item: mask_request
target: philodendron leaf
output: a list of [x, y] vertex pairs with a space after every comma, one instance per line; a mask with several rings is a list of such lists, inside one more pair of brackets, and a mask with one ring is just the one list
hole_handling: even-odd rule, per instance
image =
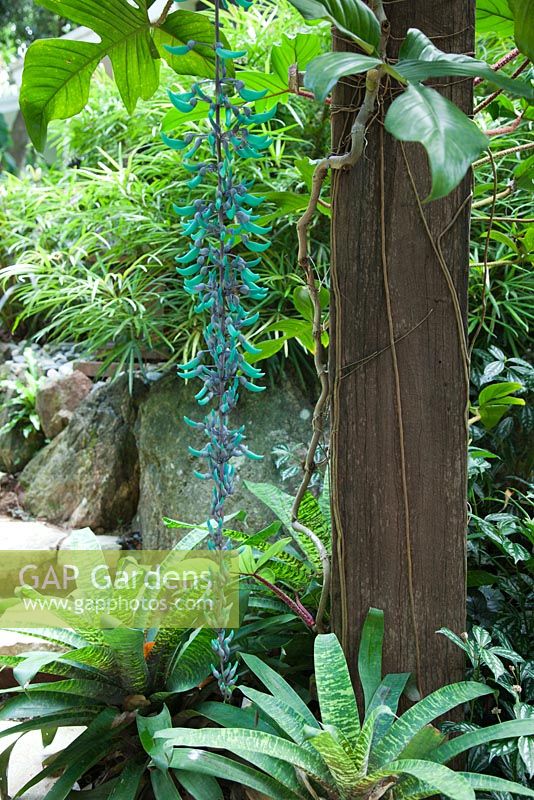
[[495, 33], [503, 37], [513, 35], [513, 15], [508, 0], [477, 0], [476, 5], [476, 25], [477, 33]]
[[305, 76], [305, 86], [313, 91], [318, 101], [324, 101], [331, 90], [342, 77], [358, 74], [377, 67], [383, 62], [379, 58], [354, 53], [330, 52], [317, 57], [308, 65]]
[[[149, 99], [157, 89], [159, 82], [159, 50], [165, 43], [182, 44], [191, 39], [208, 42], [213, 39], [213, 27], [206, 17], [190, 12], [178, 11], [168, 17], [159, 30], [155, 41], [145, 2], [135, 5], [127, 0], [39, 0], [39, 4], [49, 10], [78, 24], [91, 28], [99, 37], [99, 42], [84, 42], [67, 39], [51, 39], [34, 42], [26, 53], [20, 99], [20, 103], [30, 137], [37, 148], [42, 149], [45, 145], [47, 126], [52, 119], [65, 119], [79, 113], [87, 103], [91, 76], [105, 55], [110, 58], [117, 87], [128, 110], [133, 111], [138, 99]], [[171, 65], [177, 72], [190, 72], [204, 76], [212, 74], [209, 67], [216, 55], [207, 46], [197, 53], [190, 52], [179, 65], [179, 59], [168, 57]]]
[[492, 70], [489, 65], [484, 62], [462, 54], [446, 53], [438, 49], [427, 36], [417, 29], [412, 28], [408, 32], [400, 50], [398, 62], [395, 67], [396, 71], [410, 82], [420, 82], [432, 77], [459, 76], [481, 77], [512, 94], [523, 96], [530, 99], [534, 96], [534, 90], [528, 82], [512, 79], [498, 71]]
[[371, 54], [375, 52], [379, 44], [381, 33], [379, 24], [375, 15], [367, 5], [361, 0], [289, 0], [297, 8], [305, 19], [326, 19], [333, 23], [336, 28], [356, 42], [366, 53]]
[[509, 4], [513, 14], [514, 20], [514, 35], [516, 44], [520, 51], [526, 55], [531, 61], [534, 60], [534, 0], [509, 0]]
[[388, 110], [385, 121], [386, 130], [401, 141], [412, 141], [421, 143], [427, 151], [432, 175], [432, 186], [427, 201], [434, 200], [448, 195], [460, 182], [473, 162], [488, 145], [488, 140], [471, 120], [456, 106], [433, 89], [419, 84], [410, 84], [404, 93], [397, 97]]

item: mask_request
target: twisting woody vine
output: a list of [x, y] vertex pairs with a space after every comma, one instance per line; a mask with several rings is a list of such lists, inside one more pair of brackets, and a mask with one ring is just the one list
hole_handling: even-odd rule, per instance
[[[223, 46], [219, 13], [227, 6], [227, 0], [215, 0], [215, 44], [189, 41], [186, 45], [166, 48], [174, 55], [183, 55], [199, 45], [215, 48], [215, 78], [195, 82], [188, 93], [169, 93], [172, 104], [186, 115], [199, 104], [205, 104], [209, 133], [188, 132], [181, 140], [163, 138], [169, 146], [182, 152], [184, 167], [193, 175], [188, 182], [189, 189], [205, 186], [206, 196], [185, 206], [175, 205], [174, 210], [182, 219], [183, 234], [191, 239], [190, 250], [177, 258], [179, 274], [184, 277], [186, 291], [198, 299], [195, 311], [210, 313], [204, 332], [204, 348], [189, 362], [181, 366], [179, 373], [183, 379], [199, 378], [204, 384], [195, 396], [199, 404], [209, 409], [202, 421], [184, 420], [193, 428], [204, 433], [207, 441], [203, 449], [189, 448], [190, 452], [204, 463], [204, 471], [194, 472], [199, 479], [213, 483], [210, 517], [207, 523], [209, 549], [224, 551], [231, 547], [224, 531], [226, 501], [235, 491], [235, 469], [233, 461], [236, 457], [260, 458], [246, 447], [244, 427], [231, 428], [231, 414], [237, 405], [241, 387], [257, 393], [264, 388], [254, 383], [265, 374], [247, 362], [246, 355], [260, 352], [248, 342], [245, 332], [259, 317], [243, 306], [243, 300], [260, 301], [267, 291], [258, 285], [259, 275], [253, 271], [260, 261], [260, 256], [247, 261], [244, 251], [259, 255], [269, 247], [269, 243], [255, 241], [253, 237], [269, 233], [271, 228], [258, 225], [255, 210], [263, 200], [251, 193], [252, 182], [238, 177], [240, 160], [260, 157], [270, 143], [269, 136], [252, 134], [250, 128], [269, 120], [276, 114], [276, 106], [266, 113], [254, 113], [249, 104], [262, 98], [267, 91], [249, 91], [242, 81], [233, 77], [233, 60], [246, 55], [246, 51], [231, 51]], [[235, 684], [236, 665], [231, 659], [232, 634], [220, 629], [212, 644], [219, 663], [213, 670], [223, 696], [228, 699]], [[253, 4], [247, 0], [231, 0], [246, 10]]]

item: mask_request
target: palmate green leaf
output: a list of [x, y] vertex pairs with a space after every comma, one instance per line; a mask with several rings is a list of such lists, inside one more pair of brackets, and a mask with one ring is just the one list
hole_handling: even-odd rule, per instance
[[450, 193], [460, 182], [473, 162], [488, 145], [488, 140], [471, 120], [456, 106], [433, 89], [419, 84], [410, 84], [404, 93], [395, 99], [388, 111], [385, 121], [385, 126], [388, 132], [401, 141], [420, 142], [428, 153], [432, 178], [432, 186], [427, 201], [443, 197]]
[[527, 82], [510, 78], [501, 72], [492, 70], [489, 65], [484, 62], [462, 54], [446, 53], [438, 49], [427, 36], [418, 29], [412, 28], [408, 32], [399, 52], [399, 60], [395, 66], [395, 70], [410, 82], [422, 82], [432, 77], [461, 76], [481, 77], [496, 86], [513, 94], [531, 99], [534, 95], [534, 88]]
[[358, 673], [364, 694], [366, 713], [377, 690], [382, 680], [382, 656], [384, 633], [384, 614], [382, 610], [370, 608], [363, 625], [360, 641], [358, 657]]
[[[268, 756], [270, 760], [276, 759], [301, 769], [318, 780], [328, 780], [328, 771], [319, 755], [292, 742], [264, 732], [239, 729], [210, 729], [194, 730], [180, 727], [156, 733], [156, 738], [162, 738], [175, 747], [202, 747], [227, 750], [233, 752], [251, 762], [256, 764], [257, 756]], [[171, 757], [171, 766], [175, 767], [174, 757]], [[273, 777], [278, 778], [276, 774], [271, 773]]]
[[524, 736], [534, 736], [534, 719], [521, 719], [519, 720], [510, 720], [494, 725], [468, 732], [458, 736], [444, 743], [430, 753], [429, 757], [434, 761], [445, 763], [472, 748], [494, 741]]
[[491, 688], [480, 683], [467, 681], [442, 687], [426, 697], [407, 710], [391, 727], [374, 750], [371, 759], [373, 769], [380, 767], [400, 754], [419, 730], [437, 718], [459, 705], [482, 696], [493, 693]]
[[323, 102], [332, 89], [341, 78], [365, 72], [382, 64], [380, 59], [356, 53], [331, 52], [318, 56], [308, 66], [305, 76], [305, 86], [311, 90], [319, 101]]
[[359, 713], [345, 657], [338, 639], [334, 634], [323, 634], [316, 637], [314, 646], [315, 674], [321, 717], [323, 725], [329, 725], [334, 727], [342, 733], [353, 747], [357, 745], [360, 729]]
[[511, 793], [515, 795], [519, 795], [534, 798], [534, 790], [518, 783], [489, 775], [474, 773], [459, 773], [470, 785], [476, 791]]
[[376, 17], [369, 7], [361, 0], [289, 0], [296, 7], [305, 19], [328, 19], [335, 27], [354, 41], [368, 54], [373, 53], [378, 46], [381, 34], [380, 26]]
[[[145, 2], [135, 6], [126, 0], [39, 0], [40, 5], [61, 16], [92, 29], [101, 38], [97, 44], [66, 39], [52, 39], [34, 42], [26, 54], [20, 98], [21, 107], [31, 139], [39, 150], [45, 145], [47, 125], [53, 119], [65, 119], [81, 111], [87, 102], [91, 77], [101, 60], [106, 56], [110, 58], [116, 83], [122, 99], [128, 110], [132, 112], [139, 98], [146, 100], [153, 95], [159, 84], [159, 50], [166, 43], [183, 43], [192, 38], [208, 41], [213, 40], [213, 29], [207, 17], [189, 12], [178, 11], [170, 15], [158, 31], [156, 43], [152, 36], [152, 29]], [[199, 70], [196, 74], [207, 75], [210, 60], [207, 47], [200, 53], [187, 55], [180, 66], [176, 57], [168, 59], [172, 67], [180, 71]], [[215, 54], [211, 51], [211, 62]]]
[[263, 794], [271, 800], [298, 800], [301, 796], [283, 786], [273, 777], [266, 775], [251, 767], [236, 762], [218, 754], [190, 748], [175, 748], [172, 754], [171, 764], [174, 769], [193, 769], [199, 773], [216, 777], [223, 777], [231, 782], [248, 787]]

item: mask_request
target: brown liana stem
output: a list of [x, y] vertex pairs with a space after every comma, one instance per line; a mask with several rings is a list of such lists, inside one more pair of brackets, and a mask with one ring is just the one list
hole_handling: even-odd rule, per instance
[[[324, 433], [324, 420], [329, 399], [330, 385], [322, 339], [322, 311], [314, 274], [308, 251], [308, 229], [317, 212], [317, 208], [321, 202], [321, 190], [329, 170], [349, 170], [358, 162], [364, 151], [366, 129], [374, 115], [383, 72], [382, 68], [368, 70], [366, 76], [364, 100], [351, 127], [350, 138], [350, 149], [342, 155], [332, 154], [318, 162], [313, 175], [311, 192], [307, 208], [297, 224], [298, 248], [298, 264], [303, 269], [313, 309], [313, 338], [315, 347], [314, 362], [321, 389], [313, 414], [313, 433], [304, 464], [303, 477], [295, 497], [291, 513], [293, 530], [307, 536], [314, 544], [319, 554], [323, 570], [323, 583], [316, 621], [316, 630], [321, 633], [330, 590], [331, 574], [330, 557], [319, 537], [298, 519], [301, 502], [307, 491], [315, 468], [315, 456]], [[371, 6], [380, 24], [382, 33], [379, 50], [384, 60], [389, 36], [389, 24], [384, 11], [382, 0], [374, 0]], [[299, 77], [294, 68], [290, 72], [290, 86], [299, 91]]]

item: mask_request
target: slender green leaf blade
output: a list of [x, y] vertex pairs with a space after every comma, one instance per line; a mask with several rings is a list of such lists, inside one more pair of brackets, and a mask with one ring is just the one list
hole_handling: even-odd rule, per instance
[[384, 612], [378, 609], [371, 608], [368, 613], [362, 629], [358, 657], [358, 671], [360, 680], [364, 693], [366, 713], [377, 690], [382, 680], [382, 656], [384, 633]]
[[511, 794], [529, 797], [534, 797], [534, 791], [526, 786], [494, 776], [475, 773], [459, 773], [470, 785], [475, 791], [511, 793]]
[[445, 763], [471, 748], [494, 741], [524, 736], [534, 736], [534, 719], [522, 719], [518, 720], [510, 720], [497, 724], [465, 733], [441, 745], [430, 754], [430, 758], [441, 763]]
[[314, 650], [315, 658], [315, 674], [322, 721], [323, 725], [330, 725], [335, 727], [345, 736], [352, 746], [356, 746], [360, 730], [359, 713], [346, 660], [340, 644], [335, 634], [324, 634], [316, 637]]

